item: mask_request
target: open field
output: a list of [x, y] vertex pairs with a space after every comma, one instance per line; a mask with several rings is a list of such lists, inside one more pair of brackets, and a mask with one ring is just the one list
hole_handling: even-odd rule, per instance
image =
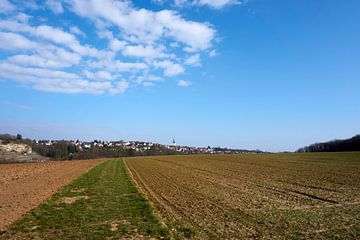
[[142, 195], [133, 184], [130, 178], [122, 160], [110, 160], [98, 165], [65, 187], [46, 202], [25, 215], [25, 217], [15, 222], [4, 235], [0, 235], [0, 239], [125, 239], [160, 239], [169, 237], [169, 231], [159, 223], [159, 221], [153, 214], [148, 203]]
[[87, 160], [85, 161], [68, 161], [39, 163], [9, 164], [0, 164], [0, 232], [2, 231], [10, 224], [27, 212], [37, 206], [48, 198], [62, 187], [81, 174], [102, 161], [103, 160]]
[[360, 239], [360, 153], [307, 153], [303, 154], [230, 155], [174, 156], [127, 158], [125, 162], [142, 190], [150, 199], [167, 225], [172, 228], [175, 237], [179, 237], [207, 239], [314, 239]]

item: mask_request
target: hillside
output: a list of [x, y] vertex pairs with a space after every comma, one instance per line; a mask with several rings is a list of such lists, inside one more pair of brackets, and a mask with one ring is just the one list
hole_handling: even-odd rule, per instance
[[357, 135], [349, 139], [341, 140], [335, 140], [321, 143], [317, 143], [298, 149], [297, 152], [334, 152], [355, 151], [360, 151], [360, 135]]
[[26, 140], [22, 140], [21, 137], [17, 137], [17, 138], [8, 134], [4, 134], [0, 135], [0, 163], [14, 163], [37, 162], [42, 162], [49, 159], [45, 157], [40, 155], [33, 151], [31, 145], [27, 144]]
[[7, 144], [0, 144], [0, 163], [22, 163], [29, 162], [27, 163], [34, 162], [42, 162], [48, 159], [32, 151], [31, 147], [29, 145], [23, 144], [9, 143]]

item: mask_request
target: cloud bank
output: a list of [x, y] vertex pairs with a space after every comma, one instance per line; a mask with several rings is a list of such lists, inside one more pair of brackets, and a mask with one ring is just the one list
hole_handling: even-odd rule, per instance
[[[109, 0], [46, 0], [41, 3], [33, 1], [29, 1], [21, 6], [19, 1], [0, 0], [0, 78], [15, 81], [40, 91], [76, 94], [115, 94], [122, 93], [133, 85], [153, 86], [165, 79], [169, 79], [179, 77], [186, 72], [187, 67], [201, 67], [201, 57], [207, 57], [214, 51], [214, 40], [217, 34], [215, 28], [209, 23], [189, 20], [184, 18], [178, 11], [170, 10], [164, 10], [156, 11], [148, 9], [135, 7], [131, 1]], [[196, 4], [209, 4], [215, 7], [228, 4], [235, 1], [222, 1], [198, 0]], [[46, 17], [51, 14], [64, 21], [53, 22]], [[80, 23], [90, 24], [95, 29], [84, 29]], [[66, 18], [63, 14], [71, 14], [72, 18]], [[179, 86], [184, 85], [182, 81]]]

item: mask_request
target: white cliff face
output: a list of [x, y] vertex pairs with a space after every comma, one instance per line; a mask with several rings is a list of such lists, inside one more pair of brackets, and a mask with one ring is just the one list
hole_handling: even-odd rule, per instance
[[32, 154], [32, 149], [29, 145], [23, 144], [7, 143], [9, 144], [0, 144], [0, 150], [8, 152], [14, 152], [22, 154]]

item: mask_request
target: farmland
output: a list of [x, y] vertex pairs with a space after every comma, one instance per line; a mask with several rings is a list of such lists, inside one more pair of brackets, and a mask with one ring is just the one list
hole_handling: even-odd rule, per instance
[[87, 160], [85, 161], [67, 161], [55, 162], [55, 161], [33, 164], [35, 163], [11, 164], [0, 164], [0, 232], [3, 230], [18, 218], [38, 205], [48, 198], [62, 187], [67, 184], [75, 178], [102, 161], [103, 160]]
[[148, 203], [130, 180], [122, 159], [104, 161], [64, 187], [45, 202], [36, 208], [26, 214], [23, 218], [19, 219], [7, 229], [7, 231], [0, 235], [0, 239], [124, 239], [138, 239], [161, 238], [168, 238], [169, 234], [167, 229], [161, 225], [159, 221], [153, 214]]
[[360, 239], [360, 153], [304, 153], [302, 154], [268, 154], [258, 155], [252, 154], [230, 155], [174, 156], [150, 157], [127, 158], [125, 162], [141, 190], [146, 194], [169, 228], [173, 230], [173, 237], [203, 239], [314, 239]]

